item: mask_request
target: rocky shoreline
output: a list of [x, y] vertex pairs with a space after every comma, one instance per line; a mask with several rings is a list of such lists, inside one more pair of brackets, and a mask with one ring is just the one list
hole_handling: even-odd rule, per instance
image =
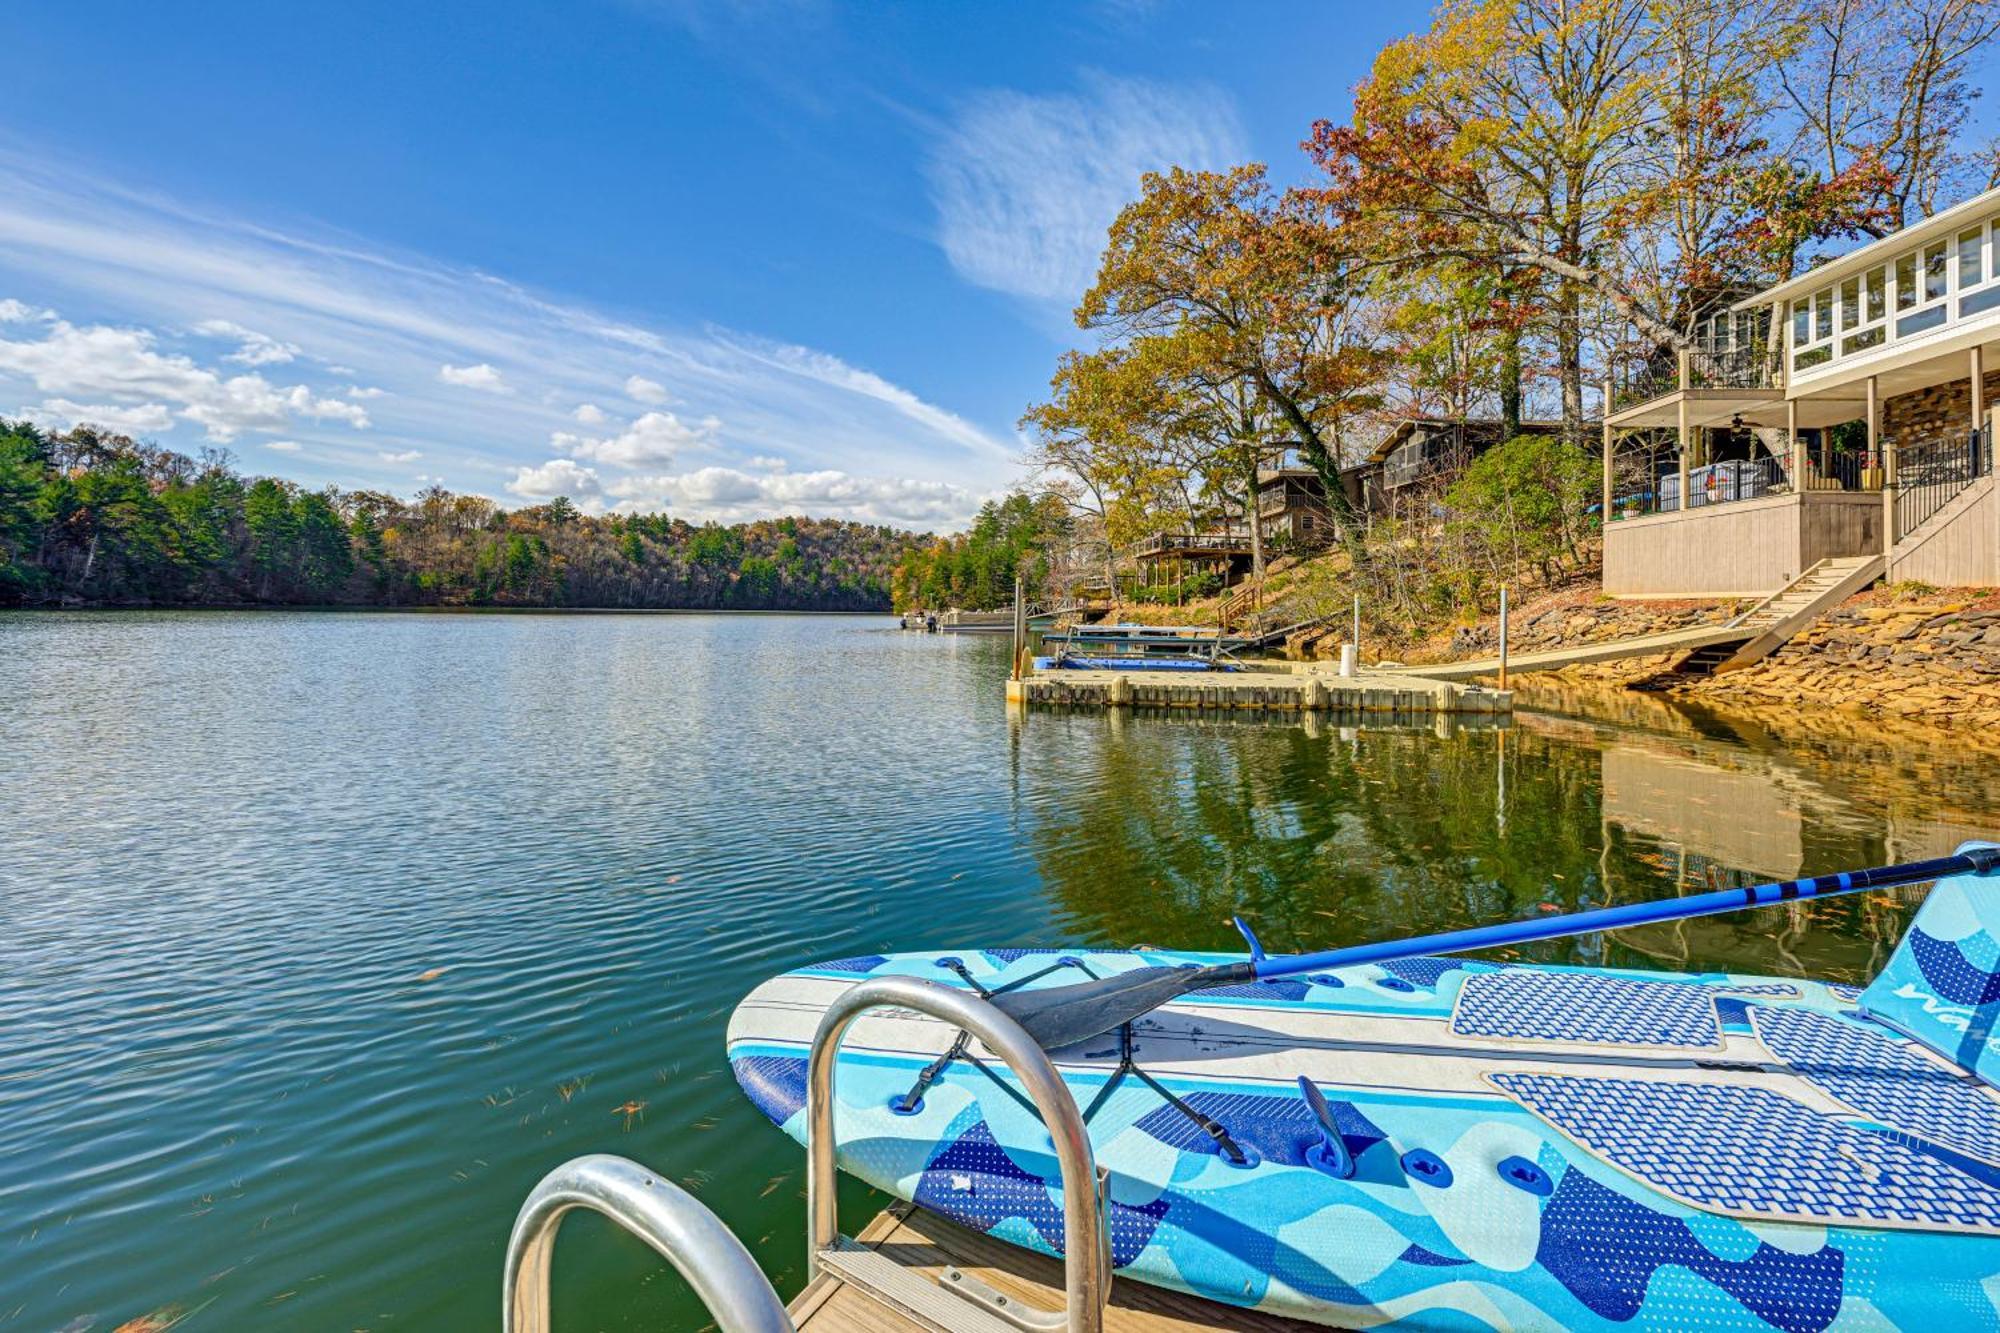
[[[1858, 715], [1962, 726], [2000, 726], [2000, 597], [1985, 589], [1911, 597], [1892, 590], [1864, 593], [1826, 616], [1760, 663], [1716, 677], [1666, 676], [1672, 659], [1660, 656], [1573, 667], [1550, 675], [1554, 679], [1652, 689], [1726, 708], [1825, 708]], [[1733, 602], [1704, 604], [1560, 606], [1532, 612], [1509, 637], [1519, 651], [1589, 643], [1725, 620], [1742, 608]], [[1452, 653], [1456, 656], [1492, 649], [1484, 644]], [[1495, 638], [1492, 630], [1467, 638]]]

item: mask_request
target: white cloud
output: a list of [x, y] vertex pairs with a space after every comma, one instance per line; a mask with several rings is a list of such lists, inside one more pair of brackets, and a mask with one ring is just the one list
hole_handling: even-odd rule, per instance
[[656, 381], [634, 373], [625, 381], [624, 390], [627, 396], [640, 403], [652, 405], [662, 404], [668, 401], [670, 396], [664, 386]]
[[453, 385], [503, 393], [509, 391], [501, 372], [490, 364], [484, 362], [465, 366], [442, 365], [436, 375], [440, 382]]
[[603, 424], [608, 418], [602, 409], [593, 403], [585, 402], [577, 405], [571, 414], [576, 421], [589, 425]]
[[371, 425], [365, 410], [355, 403], [318, 396], [304, 385], [279, 386], [254, 373], [225, 378], [184, 356], [156, 351], [156, 334], [144, 328], [78, 327], [58, 317], [40, 339], [0, 340], [0, 371], [24, 375], [45, 393], [83, 393], [127, 402], [163, 400], [177, 409], [178, 417], [202, 426], [211, 440], [228, 442], [245, 430], [282, 430], [297, 417], [342, 421], [360, 430]]
[[171, 429], [174, 420], [170, 409], [162, 403], [144, 403], [128, 405], [79, 403], [61, 397], [48, 399], [36, 406], [22, 408], [18, 414], [48, 428], [60, 430], [80, 425], [89, 425], [120, 434], [135, 436], [162, 433]]
[[296, 344], [281, 341], [226, 320], [212, 319], [196, 324], [192, 331], [206, 337], [232, 339], [239, 343], [238, 351], [225, 356], [225, 360], [249, 366], [288, 363], [296, 359], [300, 351]]
[[1177, 89], [1145, 81], [1090, 77], [1078, 93], [1037, 96], [1008, 91], [986, 92], [971, 99], [933, 148], [925, 169], [939, 220], [938, 240], [956, 271], [975, 284], [1042, 302], [1073, 305], [1093, 280], [1109, 225], [1122, 205], [1139, 195], [1141, 174], [1173, 165], [1215, 170], [1244, 160], [1246, 137], [1230, 97], [1211, 87]]
[[0, 300], [0, 323], [12, 323], [48, 320], [55, 318], [53, 311], [29, 306], [18, 300], [10, 298]]
[[[1016, 446], [910, 388], [822, 349], [794, 346], [699, 320], [641, 326], [525, 289], [502, 278], [309, 227], [284, 230], [82, 172], [66, 156], [0, 143], [0, 290], [20, 294], [0, 331], [0, 401], [102, 404], [130, 411], [165, 408], [174, 422], [163, 438], [255, 432], [304, 443], [315, 478], [352, 485], [368, 479], [339, 471], [409, 447], [462, 460], [459, 481], [486, 476], [496, 495], [517, 472], [540, 473], [552, 432], [572, 432], [609, 457], [567, 460], [611, 485], [631, 457], [641, 472], [685, 472], [690, 456], [751, 473], [750, 456], [783, 457], [797, 473], [830, 472], [948, 483], [983, 496], [1017, 477]], [[278, 383], [271, 367], [226, 366], [221, 357], [242, 347], [179, 342], [163, 330], [185, 328], [189, 311], [209, 311], [303, 351]], [[674, 409], [644, 426], [576, 413], [633, 377], [657, 387]], [[466, 373], [486, 366], [507, 392], [477, 392], [439, 379], [442, 366]], [[364, 422], [383, 431], [382, 442], [358, 454], [337, 438]], [[39, 323], [30, 296], [71, 316], [66, 332]], [[42, 343], [77, 343], [68, 372], [57, 374]]]
[[746, 460], [747, 466], [758, 470], [772, 472], [781, 472], [788, 469], [788, 461], [781, 457], [765, 455], [754, 455]]
[[264, 447], [275, 451], [287, 453], [298, 453], [302, 450], [303, 446], [297, 442], [286, 440], [266, 441]]
[[669, 412], [647, 412], [635, 420], [618, 435], [604, 438], [590, 438], [567, 432], [554, 432], [551, 437], [552, 447], [571, 456], [623, 467], [670, 465], [682, 449], [710, 445], [722, 422], [713, 416], [688, 424]]
[[[614, 508], [623, 511], [669, 510], [689, 519], [731, 521], [777, 512], [926, 527], [963, 523], [980, 499], [964, 488], [946, 482], [859, 476], [835, 468], [803, 473], [748, 473], [732, 468], [712, 466], [681, 474], [633, 476], [602, 484], [603, 494], [615, 501]], [[594, 471], [586, 469], [593, 484], [599, 481]]]
[[570, 459], [554, 459], [535, 467], [519, 467], [505, 488], [510, 492], [527, 499], [541, 501], [563, 495], [575, 500], [591, 500], [602, 494], [602, 486], [596, 469], [581, 466]]
[[386, 391], [378, 387], [364, 387], [357, 385], [349, 385], [345, 392], [346, 397], [353, 400], [372, 400], [382, 397]]
[[378, 451], [378, 457], [383, 461], [396, 464], [406, 463], [415, 461], [423, 457], [421, 451], [412, 449], [400, 451]]

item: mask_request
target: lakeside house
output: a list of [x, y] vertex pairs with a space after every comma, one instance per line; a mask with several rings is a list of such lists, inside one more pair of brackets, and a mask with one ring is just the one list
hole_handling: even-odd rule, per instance
[[[1393, 423], [1362, 460], [1340, 472], [1341, 487], [1356, 512], [1389, 513], [1403, 500], [1451, 481], [1482, 453], [1506, 440], [1504, 424], [1496, 419], [1407, 418]], [[1314, 468], [1290, 464], [1260, 470], [1254, 509], [1267, 552], [1314, 548], [1332, 540], [1335, 526], [1323, 479]], [[1153, 533], [1126, 550], [1145, 584], [1157, 581], [1166, 570], [1205, 570], [1232, 584], [1250, 572], [1252, 553], [1250, 528], [1239, 512], [1196, 529]], [[1562, 432], [1559, 422], [1523, 421], [1520, 435], [1552, 435]]]
[[1700, 322], [1690, 349], [1633, 359], [1605, 387], [1603, 502], [1605, 515], [1604, 590], [1622, 596], [1761, 596], [1773, 593], [1824, 560], [1856, 559], [1868, 575], [1947, 586], [2000, 584], [2000, 501], [1994, 494], [1992, 405], [2000, 385], [2000, 261], [2000, 190], [1992, 190], [1786, 282], [1722, 306]]
[[[1422, 490], [1449, 484], [1481, 454], [1510, 438], [1505, 423], [1497, 418], [1448, 419], [1415, 416], [1394, 422], [1361, 462], [1343, 470], [1341, 480], [1351, 505], [1361, 513], [1387, 513]], [[1563, 429], [1561, 422], [1523, 420], [1514, 434], [1519, 436], [1560, 435]]]

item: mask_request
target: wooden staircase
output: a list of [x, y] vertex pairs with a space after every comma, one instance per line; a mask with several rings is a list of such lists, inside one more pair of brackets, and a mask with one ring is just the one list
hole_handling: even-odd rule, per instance
[[1678, 660], [1671, 669], [1674, 674], [1708, 676], [1745, 667], [1769, 655], [1828, 611], [1881, 576], [1885, 561], [1880, 555], [1832, 558], [1822, 561], [1730, 623], [1731, 627], [1745, 632], [1741, 638], [1702, 645]]

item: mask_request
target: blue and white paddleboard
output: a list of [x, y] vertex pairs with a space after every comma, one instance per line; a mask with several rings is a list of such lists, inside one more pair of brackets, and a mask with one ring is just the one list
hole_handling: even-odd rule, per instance
[[[1431, 958], [1205, 991], [1172, 1003], [1134, 1025], [1133, 1060], [1160, 1088], [1130, 1075], [1102, 1094], [1122, 1058], [1116, 1034], [1057, 1053], [1057, 1064], [1088, 1119], [1097, 1162], [1111, 1171], [1113, 1263], [1120, 1276], [1325, 1324], [1453, 1328], [1896, 1328], [1940, 1331], [2000, 1326], [2000, 1098], [1973, 1070], [1985, 1060], [1985, 1023], [2000, 1009], [2000, 946], [1945, 882], [1871, 990], [1782, 978], [1531, 967]], [[840, 1165], [876, 1187], [1033, 1251], [1060, 1253], [1064, 1237], [1058, 1173], [1049, 1139], [1002, 1066], [974, 1043], [903, 1113], [903, 1097], [958, 1035], [947, 1025], [903, 1010], [863, 1016], [845, 1042], [835, 1078]], [[1148, 965], [1228, 961], [1213, 953], [996, 950], [841, 958], [763, 983], [734, 1012], [727, 1039], [735, 1074], [754, 1103], [795, 1138], [802, 1138], [806, 1051], [826, 1004], [866, 976], [911, 975], [953, 986], [1056, 985]], [[1299, 1080], [1323, 1094], [1339, 1133], [1328, 1143]]]

